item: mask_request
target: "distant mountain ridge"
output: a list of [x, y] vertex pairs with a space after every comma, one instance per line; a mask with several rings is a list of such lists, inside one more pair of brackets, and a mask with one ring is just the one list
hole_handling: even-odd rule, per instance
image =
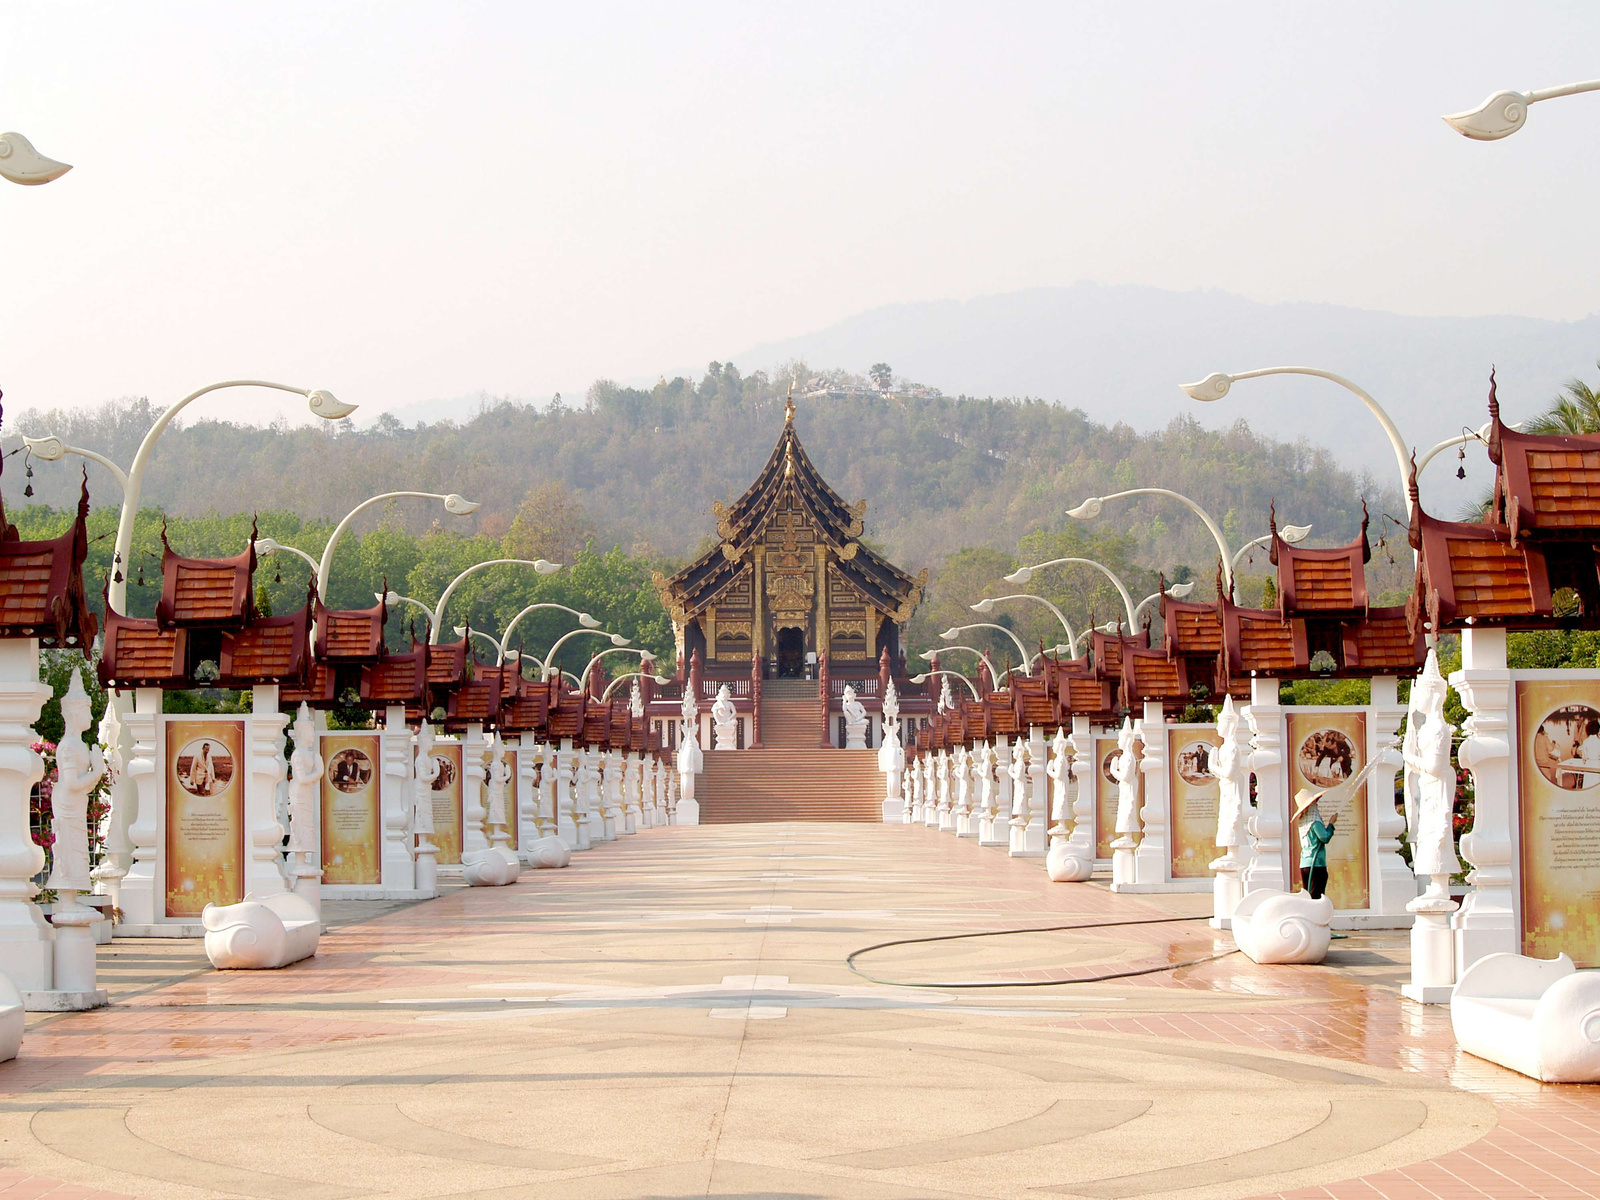
[[863, 371], [874, 362], [887, 361], [898, 374], [958, 395], [1035, 397], [1082, 409], [1092, 420], [1154, 431], [1179, 415], [1191, 416], [1209, 428], [1223, 428], [1242, 418], [1264, 436], [1327, 446], [1346, 467], [1371, 469], [1384, 483], [1398, 485], [1392, 450], [1377, 423], [1360, 410], [1359, 401], [1328, 382], [1298, 378], [1270, 378], [1240, 383], [1224, 401], [1205, 405], [1189, 399], [1178, 387], [1214, 372], [1297, 364], [1335, 371], [1367, 389], [1392, 416], [1405, 439], [1422, 449], [1483, 421], [1488, 372], [1495, 365], [1507, 420], [1544, 408], [1568, 377], [1593, 378], [1600, 353], [1600, 315], [1566, 322], [1519, 316], [1418, 317], [1318, 303], [1262, 303], [1217, 290], [1179, 292], [1144, 286], [1081, 283], [969, 299], [896, 303], [847, 317], [819, 331], [751, 347], [732, 360], [748, 371], [798, 359]]

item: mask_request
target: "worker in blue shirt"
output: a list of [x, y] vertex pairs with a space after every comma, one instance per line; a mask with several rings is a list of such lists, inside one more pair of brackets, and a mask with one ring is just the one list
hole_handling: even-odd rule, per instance
[[1297, 827], [1301, 850], [1300, 865], [1302, 885], [1311, 899], [1321, 899], [1325, 891], [1328, 877], [1327, 864], [1327, 846], [1334, 836], [1337, 819], [1337, 814], [1324, 821], [1317, 804], [1324, 792], [1302, 789], [1296, 794], [1293, 821]]

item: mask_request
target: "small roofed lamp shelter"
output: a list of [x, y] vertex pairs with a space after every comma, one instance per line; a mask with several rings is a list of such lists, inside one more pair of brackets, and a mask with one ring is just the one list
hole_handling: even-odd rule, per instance
[[[325, 731], [327, 709], [363, 707], [381, 716], [375, 736], [381, 768], [378, 778], [379, 840], [377, 881], [323, 883], [321, 893], [329, 899], [392, 899], [427, 898], [437, 894], [436, 880], [419, 876], [412, 836], [413, 786], [415, 766], [411, 725], [427, 701], [428, 647], [414, 639], [408, 652], [389, 652], [383, 633], [390, 613], [381, 593], [371, 609], [331, 610], [316, 602], [311, 665], [303, 680], [283, 685], [279, 703], [286, 713], [305, 703], [315, 712], [321, 742], [341, 736]], [[338, 750], [321, 754], [332, 764]], [[343, 748], [366, 753], [344, 741]]]
[[[132, 618], [118, 611], [108, 589], [100, 678], [105, 687], [134, 692], [134, 711], [124, 716], [134, 750], [127, 766], [137, 788], [137, 813], [129, 831], [134, 861], [117, 889], [124, 918], [118, 936], [202, 937], [201, 912], [207, 903], [235, 904], [251, 892], [259, 899], [290, 890], [279, 850], [284, 833], [277, 816], [277, 787], [286, 776], [285, 735], [289, 717], [280, 710], [280, 688], [303, 688], [311, 667], [309, 636], [314, 587], [300, 611], [266, 618], [254, 610], [255, 541], [231, 559], [197, 559], [175, 553], [163, 527], [162, 592], [152, 618]], [[252, 691], [250, 713], [215, 717], [162, 713], [162, 691], [217, 686]]]
[[[1360, 839], [1356, 860], [1366, 864], [1348, 883], [1354, 900], [1330, 884], [1336, 907], [1334, 923], [1339, 928], [1401, 928], [1411, 922], [1405, 906], [1416, 897], [1416, 881], [1398, 853], [1403, 823], [1392, 802], [1398, 730], [1405, 711], [1398, 701], [1398, 677], [1415, 675], [1425, 660], [1424, 638], [1408, 625], [1405, 608], [1371, 606], [1364, 572], [1371, 553], [1365, 512], [1359, 536], [1347, 545], [1312, 550], [1282, 538], [1273, 515], [1269, 555], [1277, 570], [1277, 608], [1251, 610], [1224, 597], [1212, 604], [1162, 599], [1166, 657], [1184, 673], [1183, 683], [1206, 679], [1216, 700], [1231, 698], [1249, 727], [1249, 772], [1255, 775], [1256, 808], [1248, 829], [1248, 855], [1237, 854], [1236, 831], [1218, 829], [1218, 845], [1228, 850], [1214, 862], [1217, 924], [1230, 921], [1238, 896], [1262, 890], [1289, 891], [1296, 879], [1299, 852], [1289, 804], [1298, 787], [1335, 790], [1348, 779], [1353, 793], [1339, 799], [1355, 806], [1340, 832]], [[1364, 731], [1364, 743], [1335, 719], [1342, 713], [1297, 706], [1286, 711], [1279, 701], [1282, 679], [1370, 679], [1371, 705], [1346, 710]], [[1368, 768], [1363, 804], [1354, 792], [1356, 771]]]
[[1552, 867], [1559, 848], [1562, 877], [1592, 881], [1600, 865], [1573, 833], [1593, 810], [1593, 775], [1559, 766], [1584, 757], [1580, 749], [1590, 720], [1600, 720], [1600, 675], [1583, 669], [1514, 677], [1507, 664], [1507, 634], [1514, 631], [1600, 629], [1600, 435], [1530, 435], [1504, 425], [1491, 372], [1487, 450], [1496, 471], [1491, 503], [1483, 521], [1442, 521], [1422, 510], [1413, 474], [1410, 543], [1418, 552], [1415, 585], [1406, 612], [1419, 636], [1460, 632], [1463, 666], [1448, 677], [1468, 712], [1455, 758], [1473, 776], [1473, 827], [1461, 837], [1460, 850], [1470, 872], [1468, 893], [1450, 919], [1455, 957], [1453, 982], [1489, 953], [1567, 953], [1582, 966], [1596, 966], [1592, 892], [1562, 896]]
[[884, 650], [901, 678], [901, 630], [921, 598], [928, 572], [913, 578], [860, 543], [867, 502], [847, 504], [823, 479], [798, 438], [791, 399], [779, 439], [756, 480], [733, 505], [714, 504], [719, 545], [670, 578], [657, 575], [655, 583], [672, 618], [680, 664], [698, 653], [707, 679], [749, 678], [753, 660], [761, 665], [761, 678], [800, 679], [825, 659], [835, 682], [875, 677]]
[[44, 775], [44, 762], [31, 747], [36, 738], [31, 728], [52, 691], [39, 680], [39, 648], [82, 650], [94, 640], [97, 622], [87, 606], [81, 568], [87, 556], [88, 493], [85, 479], [73, 525], [59, 539], [25, 542], [0, 508], [0, 975], [0, 1058], [14, 1058], [21, 1035], [23, 1001], [31, 1009], [87, 1008], [104, 1002], [104, 994], [78, 980], [74, 992], [60, 991], [55, 978], [54, 933], [33, 900], [38, 891], [32, 879], [44, 867], [44, 854], [30, 835], [30, 792]]

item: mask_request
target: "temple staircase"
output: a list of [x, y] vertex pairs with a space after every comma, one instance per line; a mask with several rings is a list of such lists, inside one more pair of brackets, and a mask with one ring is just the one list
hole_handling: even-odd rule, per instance
[[764, 680], [761, 712], [763, 750], [705, 751], [705, 769], [695, 783], [702, 824], [791, 821], [880, 822], [884, 782], [876, 767], [876, 751], [853, 751], [818, 747], [822, 735], [816, 682], [801, 680]]

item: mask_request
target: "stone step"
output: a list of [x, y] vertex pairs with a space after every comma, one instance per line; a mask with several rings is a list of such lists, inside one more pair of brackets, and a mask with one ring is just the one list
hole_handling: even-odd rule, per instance
[[813, 821], [881, 821], [882, 779], [876, 769], [876, 752], [823, 749], [811, 744], [798, 747], [743, 751], [708, 752], [705, 756], [705, 769], [695, 783], [703, 824], [790, 820]]

